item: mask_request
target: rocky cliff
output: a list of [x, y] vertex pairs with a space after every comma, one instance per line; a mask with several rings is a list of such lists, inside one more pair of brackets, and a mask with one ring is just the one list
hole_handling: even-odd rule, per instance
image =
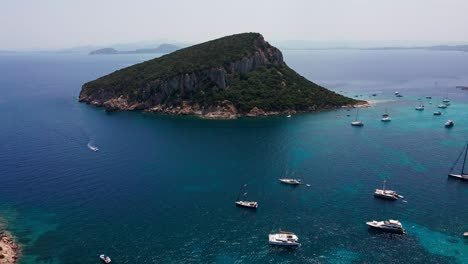
[[259, 33], [246, 33], [226, 37], [186, 48], [164, 56], [120, 70], [83, 85], [79, 100], [96, 106], [103, 107], [108, 111], [116, 111], [139, 110], [172, 114], [198, 115], [208, 118], [235, 118], [241, 116], [251, 116], [320, 110], [356, 103], [353, 99], [347, 98], [330, 91], [307, 80], [293, 71], [285, 64], [281, 51], [267, 43]]

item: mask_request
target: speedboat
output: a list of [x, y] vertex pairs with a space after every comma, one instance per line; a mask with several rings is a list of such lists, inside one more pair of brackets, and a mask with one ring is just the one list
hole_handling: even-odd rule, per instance
[[234, 203], [238, 206], [249, 208], [256, 209], [258, 207], [258, 203], [254, 201], [243, 201], [239, 200], [241, 201], [237, 201]]
[[269, 243], [270, 245], [286, 247], [297, 247], [301, 245], [298, 238], [294, 233], [280, 230], [280, 232], [275, 234], [269, 234]]
[[447, 105], [444, 103], [440, 104], [436, 107], [441, 108], [447, 108]]
[[364, 125], [362, 121], [359, 120], [351, 122], [351, 126], [363, 126]]
[[420, 106], [415, 107], [415, 110], [422, 111], [420, 110], [424, 110], [424, 105], [422, 104], [418, 105]]
[[378, 221], [373, 220], [365, 223], [371, 228], [383, 231], [384, 232], [394, 233], [401, 234], [406, 234], [406, 230], [402, 228], [404, 227], [402, 225], [398, 220]]
[[93, 151], [97, 152], [99, 149], [95, 146], [94, 146], [89, 143], [88, 142], [87, 147]]
[[282, 183], [293, 185], [298, 185], [302, 184], [301, 180], [299, 179], [283, 178], [278, 180]]
[[439, 115], [443, 114], [439, 111], [437, 111], [432, 114], [434, 115]]
[[445, 124], [445, 127], [453, 127], [454, 126], [454, 122], [452, 120], [448, 120]]
[[105, 263], [110, 263], [111, 261], [110, 257], [103, 254], [102, 254], [98, 257]]

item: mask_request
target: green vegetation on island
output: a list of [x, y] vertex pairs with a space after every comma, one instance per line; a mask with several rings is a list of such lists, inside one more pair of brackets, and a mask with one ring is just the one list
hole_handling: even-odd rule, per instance
[[355, 100], [338, 94], [309, 81], [287, 66], [280, 51], [266, 42], [259, 33], [245, 33], [225, 37], [182, 49], [160, 57], [122, 69], [93, 81], [84, 84], [80, 96], [80, 100], [98, 106], [103, 106], [108, 110], [140, 110], [162, 112], [173, 114], [192, 114], [206, 116], [213, 112], [231, 112], [230, 117], [247, 115], [252, 109], [259, 109], [263, 112], [273, 114], [285, 112], [296, 112], [315, 111], [359, 103]]

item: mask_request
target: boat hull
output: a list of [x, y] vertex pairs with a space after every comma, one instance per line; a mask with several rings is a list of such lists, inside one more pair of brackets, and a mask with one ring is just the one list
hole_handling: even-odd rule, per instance
[[374, 193], [374, 197], [382, 199], [391, 200], [397, 200], [400, 198], [392, 195], [379, 194], [375, 193]]
[[468, 174], [459, 175], [457, 174], [448, 174], [448, 176], [454, 178], [462, 180], [468, 180]]
[[375, 226], [368, 224], [367, 224], [371, 230], [376, 230], [387, 233], [402, 234], [406, 234], [406, 230], [404, 229], [392, 229], [386, 228]]
[[236, 206], [246, 208], [253, 209], [257, 209], [258, 205], [257, 203], [253, 204], [248, 203], [244, 203], [237, 201], [236, 203], [235, 201]]
[[302, 244], [298, 243], [289, 243], [279, 242], [269, 241], [269, 244], [272, 246], [282, 247], [286, 247], [293, 248], [298, 247]]

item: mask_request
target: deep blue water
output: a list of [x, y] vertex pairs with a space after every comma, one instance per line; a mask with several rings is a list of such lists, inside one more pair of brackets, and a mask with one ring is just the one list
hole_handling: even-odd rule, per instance
[[[102, 56], [38, 54], [0, 55], [0, 222], [16, 236], [23, 248], [21, 263], [99, 263], [98, 254], [105, 253], [118, 263], [468, 263], [468, 243], [461, 235], [468, 230], [468, 183], [447, 179], [447, 173], [468, 139], [468, 92], [455, 89], [455, 85], [468, 85], [468, 53], [436, 51], [284, 51], [285, 59], [290, 66], [308, 78], [347, 96], [379, 94], [369, 99], [382, 100], [376, 106], [361, 111], [360, 117], [366, 124], [361, 129], [349, 126], [355, 112], [342, 110], [282, 117], [221, 121], [138, 113], [110, 113], [76, 102], [82, 83], [115, 70], [151, 58], [140, 55]], [[302, 247], [292, 251], [268, 247], [267, 234], [280, 228], [293, 231], [301, 238]], [[395, 236], [368, 232], [365, 221], [398, 218], [408, 230], [408, 236]], [[233, 203], [240, 186], [248, 182], [248, 196], [260, 202], [257, 212], [236, 208]], [[406, 201], [387, 202], [372, 198], [373, 189], [381, 186], [383, 179], [387, 179], [387, 186], [402, 193]], [[279, 184], [278, 179], [287, 174], [302, 179], [311, 186], [290, 187]], [[440, 99], [448, 95], [453, 103], [438, 117], [431, 115]], [[433, 96], [432, 105], [425, 99], [426, 111], [414, 111], [418, 98]], [[389, 123], [380, 123], [380, 116], [387, 108], [393, 120]], [[94, 153], [85, 146], [91, 141], [101, 149]], [[444, 128], [443, 123], [452, 118], [456, 125], [451, 129]], [[398, 99], [392, 95], [397, 90], [406, 96]]]

